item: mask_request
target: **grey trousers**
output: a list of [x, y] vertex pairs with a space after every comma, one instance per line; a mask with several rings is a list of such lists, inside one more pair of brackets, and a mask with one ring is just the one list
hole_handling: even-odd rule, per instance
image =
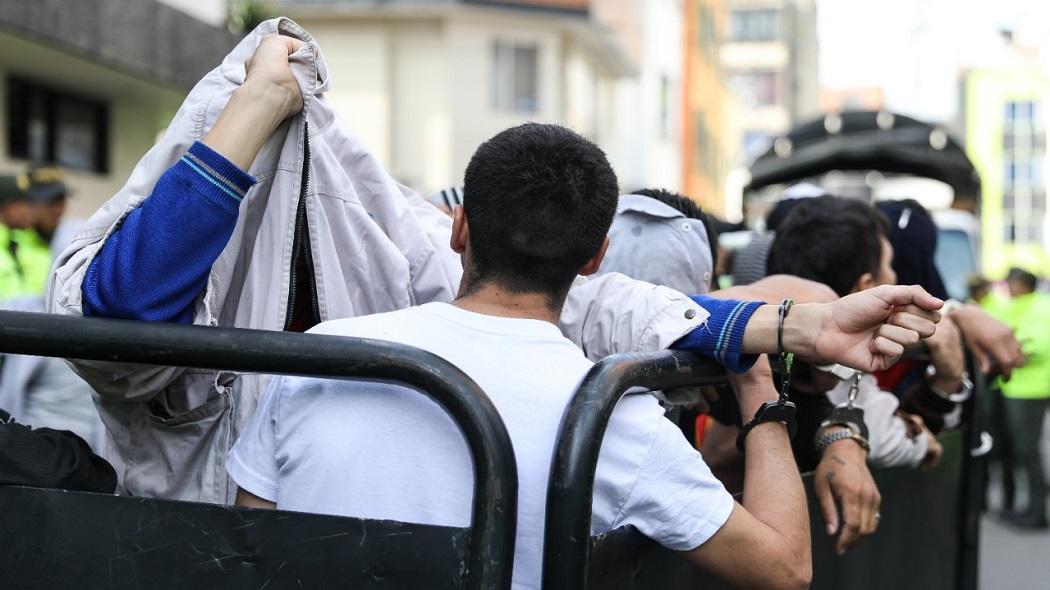
[[1045, 413], [1050, 406], [1050, 399], [1016, 399], [1006, 398], [1006, 416], [1013, 447], [1013, 466], [1015, 470], [1024, 470], [1027, 476], [1029, 497], [1026, 513], [1047, 516], [1047, 484], [1040, 449]]

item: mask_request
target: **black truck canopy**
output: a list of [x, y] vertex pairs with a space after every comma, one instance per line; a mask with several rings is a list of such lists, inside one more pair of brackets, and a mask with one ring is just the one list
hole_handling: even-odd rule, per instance
[[772, 185], [790, 183], [837, 170], [873, 170], [882, 172], [906, 174], [939, 180], [952, 187], [956, 200], [980, 202], [980, 177], [961, 146], [945, 129], [905, 116], [883, 111], [846, 111], [827, 115], [798, 125], [785, 135], [776, 139], [772, 146], [754, 161], [750, 168], [751, 180], [744, 190], [750, 192]]

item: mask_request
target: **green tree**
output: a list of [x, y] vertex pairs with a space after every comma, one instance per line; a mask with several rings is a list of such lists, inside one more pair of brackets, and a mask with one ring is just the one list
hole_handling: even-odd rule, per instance
[[260, 23], [275, 16], [272, 0], [230, 0], [228, 25], [231, 31], [238, 34], [243, 34], [252, 30]]

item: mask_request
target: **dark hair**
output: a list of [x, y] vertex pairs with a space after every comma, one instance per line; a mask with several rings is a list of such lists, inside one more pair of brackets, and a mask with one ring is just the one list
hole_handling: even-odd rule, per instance
[[824, 283], [841, 296], [848, 294], [864, 273], [877, 273], [880, 265], [882, 250], [880, 238], [885, 238], [889, 232], [888, 221], [869, 204], [850, 199], [822, 196], [809, 199], [796, 205], [777, 230], [767, 261], [768, 274], [788, 274]]
[[463, 190], [464, 213], [469, 224], [471, 267], [465, 270], [463, 289], [468, 293], [483, 283], [494, 282], [514, 293], [546, 293], [554, 306], [560, 304], [579, 271], [599, 250], [608, 232], [617, 206], [618, 186], [615, 174], [601, 149], [573, 131], [556, 125], [528, 123], [501, 132], [478, 147], [467, 167]]
[[772, 208], [769, 212], [766, 218], [766, 231], [776, 231], [779, 227], [788, 217], [795, 207], [811, 199], [804, 196], [804, 198], [789, 198], [779, 200]]
[[1030, 292], [1034, 292], [1037, 288], [1038, 278], [1032, 273], [1017, 267], [1011, 267], [1008, 272], [1006, 279], [1009, 282], [1014, 282], [1018, 283]]
[[633, 192], [632, 194], [649, 197], [659, 201], [675, 209], [688, 218], [699, 220], [705, 228], [711, 253], [712, 270], [718, 266], [718, 233], [711, 215], [703, 211], [696, 202], [680, 194], [661, 188], [645, 188]]

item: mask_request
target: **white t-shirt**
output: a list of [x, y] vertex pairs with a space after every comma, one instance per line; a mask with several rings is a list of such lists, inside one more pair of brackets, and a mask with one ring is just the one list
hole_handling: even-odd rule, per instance
[[[251, 423], [231, 451], [226, 469], [241, 488], [276, 504], [279, 509], [460, 527], [470, 526], [473, 473], [468, 447], [452, 420], [427, 396], [389, 382], [283, 377], [274, 379]], [[373, 338], [413, 345], [443, 357], [472, 377], [490, 397], [511, 435], [519, 474], [519, 498], [514, 577], [515, 588], [540, 587], [547, 481], [559, 424], [568, 401], [592, 363], [552, 324], [537, 320], [504, 318], [474, 313], [439, 302], [394, 312], [326, 322], [312, 329], [312, 333]], [[692, 550], [708, 540], [728, 519], [735, 502], [651, 395], [629, 395], [616, 407], [603, 442], [595, 482], [592, 531], [599, 534], [628, 524], [672, 550]]]

